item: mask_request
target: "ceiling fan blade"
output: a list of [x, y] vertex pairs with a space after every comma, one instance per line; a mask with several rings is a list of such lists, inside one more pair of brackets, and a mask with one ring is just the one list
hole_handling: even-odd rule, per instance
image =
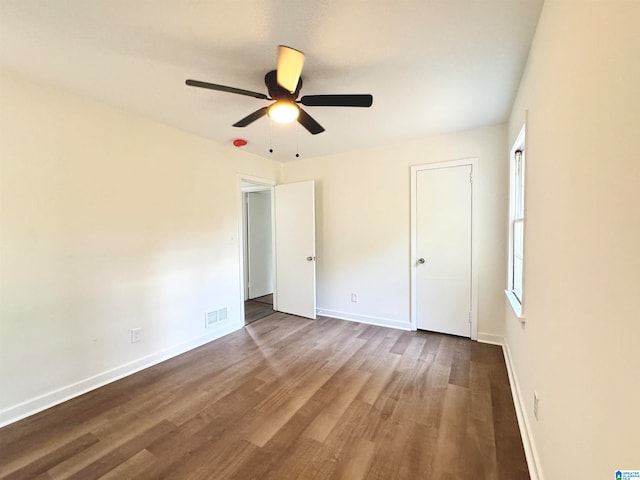
[[269, 107], [268, 106], [260, 109], [252, 113], [234, 124], [232, 125], [235, 127], [245, 127], [260, 118], [266, 114]]
[[300, 78], [304, 62], [304, 54], [297, 50], [280, 44], [278, 47], [277, 74], [277, 83], [291, 93], [295, 92]]
[[373, 102], [373, 97], [369, 94], [359, 94], [351, 95], [345, 94], [347, 95], [311, 95], [303, 96], [299, 102], [306, 106], [327, 106], [350, 107], [370, 107]]
[[311, 134], [316, 135], [326, 130], [307, 113], [304, 110], [300, 109], [299, 110], [298, 122], [308, 130]]
[[269, 100], [268, 96], [264, 94], [247, 90], [215, 84], [194, 80], [189, 79], [185, 81], [186, 85], [203, 88], [226, 92], [254, 97], [255, 98]]

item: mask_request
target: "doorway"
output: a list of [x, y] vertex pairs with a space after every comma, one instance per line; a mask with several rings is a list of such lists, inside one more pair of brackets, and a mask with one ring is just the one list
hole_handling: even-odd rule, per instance
[[474, 203], [473, 175], [476, 168], [476, 158], [416, 166], [411, 168], [411, 208], [412, 266], [411, 270], [412, 306], [411, 318], [412, 328], [450, 334], [477, 339], [477, 285], [475, 267]]
[[274, 304], [273, 300], [274, 284], [273, 231], [273, 186], [253, 181], [241, 180], [242, 210], [243, 265], [244, 321], [246, 325], [274, 313]]
[[[246, 310], [259, 310], [268, 314], [278, 311], [312, 319], [316, 319], [315, 218], [315, 185], [312, 180], [278, 185], [270, 181], [242, 175], [239, 179], [240, 209], [239, 207], [242, 264], [240, 270], [240, 285], [242, 294], [241, 317], [250, 322], [263, 317], [260, 312], [256, 315], [246, 314]], [[258, 242], [252, 243], [255, 231], [261, 231]], [[258, 223], [265, 223], [262, 227], [255, 227], [252, 218]], [[250, 194], [268, 195], [268, 200]], [[254, 262], [258, 262], [261, 266], [254, 272]], [[259, 282], [255, 278], [259, 276], [265, 281]], [[252, 212], [263, 212], [252, 216]], [[265, 231], [270, 225], [270, 233]], [[271, 259], [266, 259], [271, 251]], [[265, 311], [265, 304], [270, 308]]]

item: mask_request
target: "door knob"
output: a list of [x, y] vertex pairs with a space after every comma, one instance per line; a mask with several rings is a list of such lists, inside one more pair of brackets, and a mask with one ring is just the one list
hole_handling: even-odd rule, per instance
[[425, 259], [424, 258], [420, 258], [418, 261], [419, 264], [423, 264], [425, 263]]
[[311, 256], [309, 256], [305, 259], [308, 261], [312, 261], [315, 260], [315, 257]]

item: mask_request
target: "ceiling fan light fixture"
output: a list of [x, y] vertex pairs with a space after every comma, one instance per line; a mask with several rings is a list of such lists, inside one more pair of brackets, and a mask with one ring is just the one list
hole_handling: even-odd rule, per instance
[[289, 123], [297, 119], [299, 115], [299, 108], [294, 103], [285, 101], [278, 101], [270, 106], [267, 113], [270, 118], [276, 122], [281, 123]]

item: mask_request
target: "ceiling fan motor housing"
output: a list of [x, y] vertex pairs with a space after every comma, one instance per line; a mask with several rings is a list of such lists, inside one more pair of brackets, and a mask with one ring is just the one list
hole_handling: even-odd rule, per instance
[[292, 93], [278, 84], [277, 81], [277, 70], [272, 70], [265, 75], [265, 84], [272, 99], [277, 100], [295, 102], [300, 92], [303, 83], [301, 76], [294, 92]]

